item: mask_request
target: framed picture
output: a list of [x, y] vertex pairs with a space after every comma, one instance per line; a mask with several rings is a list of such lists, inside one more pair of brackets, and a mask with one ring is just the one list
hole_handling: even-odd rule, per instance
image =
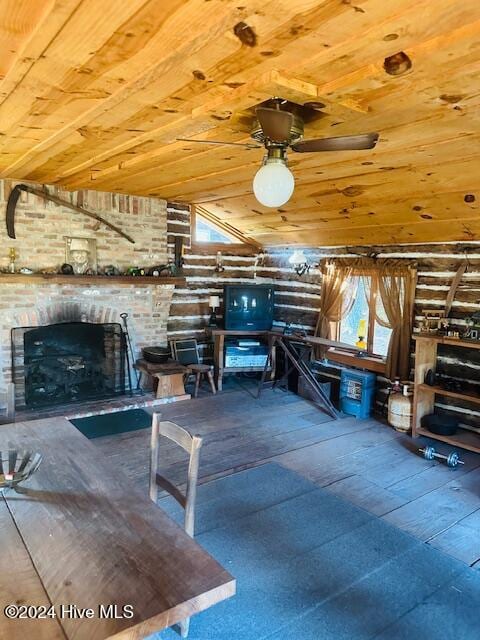
[[96, 240], [92, 238], [74, 237], [65, 237], [66, 245], [66, 263], [72, 266], [74, 274], [80, 275], [83, 274], [97, 274], [97, 261]]

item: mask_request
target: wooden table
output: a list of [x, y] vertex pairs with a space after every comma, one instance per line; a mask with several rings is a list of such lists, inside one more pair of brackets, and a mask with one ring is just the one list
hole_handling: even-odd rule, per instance
[[[142, 492], [132, 487], [122, 473], [121, 467], [113, 467], [95, 446], [63, 417], [0, 426], [0, 450], [11, 448], [38, 451], [44, 456], [41, 466], [18, 493], [10, 490], [0, 497], [0, 530], [2, 536], [0, 558], [0, 638], [11, 640], [103, 640], [107, 638], [135, 640], [167, 627], [234, 594], [236, 581], [207, 553]], [[54, 605], [58, 616], [62, 604], [73, 604], [77, 611], [87, 608], [95, 610], [93, 619], [64, 618], [33, 620], [9, 620], [4, 615], [4, 606], [11, 604]], [[101, 619], [98, 614], [99, 605], [117, 604], [117, 613], [121, 614], [123, 605], [133, 605], [133, 618]]]

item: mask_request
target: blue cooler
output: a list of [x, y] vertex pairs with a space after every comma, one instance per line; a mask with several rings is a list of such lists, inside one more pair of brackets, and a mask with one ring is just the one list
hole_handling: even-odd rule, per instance
[[357, 370], [347, 369], [343, 369], [341, 373], [340, 394], [340, 406], [342, 411], [348, 415], [352, 415], [358, 418], [364, 419], [370, 416], [373, 400], [375, 394], [376, 376], [374, 373]]

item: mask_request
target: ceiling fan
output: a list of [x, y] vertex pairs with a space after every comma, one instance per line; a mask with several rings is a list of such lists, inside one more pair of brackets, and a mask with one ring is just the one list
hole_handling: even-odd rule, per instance
[[[362, 150], [374, 148], [380, 135], [374, 132], [364, 134], [312, 139], [304, 139], [304, 119], [302, 112], [302, 107], [281, 98], [273, 98], [255, 109], [255, 119], [250, 135], [256, 141], [262, 144], [266, 150], [262, 165], [255, 175], [253, 182], [253, 191], [258, 201], [266, 207], [277, 207], [286, 203], [290, 198], [294, 189], [294, 177], [287, 165], [287, 149], [300, 153], [351, 150]], [[240, 146], [249, 149], [261, 148], [260, 144], [182, 138], [176, 140], [198, 143]]]

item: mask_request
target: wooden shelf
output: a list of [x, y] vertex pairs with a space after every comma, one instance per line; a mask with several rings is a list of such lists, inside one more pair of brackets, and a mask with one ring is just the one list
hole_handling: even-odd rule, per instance
[[415, 334], [414, 338], [416, 342], [415, 363], [415, 381], [413, 407], [412, 437], [416, 437], [420, 435], [444, 442], [448, 444], [475, 452], [480, 454], [480, 434], [459, 427], [455, 435], [449, 436], [437, 435], [422, 427], [422, 417], [435, 413], [435, 395], [440, 395], [474, 403], [480, 404], [480, 395], [447, 390], [438, 385], [432, 386], [425, 384], [425, 376], [429, 370], [435, 370], [437, 363], [437, 349], [439, 344], [449, 344], [459, 347], [472, 347], [480, 350], [480, 342], [476, 342], [428, 334]]
[[471, 402], [478, 403], [480, 404], [480, 395], [468, 394], [463, 393], [444, 389], [440, 386], [432, 386], [424, 383], [417, 386], [423, 391], [430, 391], [433, 393], [440, 395], [456, 398]]
[[446, 436], [432, 433], [428, 430], [421, 427], [417, 427], [416, 432], [417, 436], [421, 435], [440, 441], [444, 442], [453, 446], [459, 447], [476, 453], [480, 453], [480, 435], [464, 429], [458, 429], [456, 434], [450, 436]]
[[[264, 372], [264, 366], [243, 366], [241, 367], [225, 367], [222, 369], [223, 373], [249, 372]], [[273, 367], [269, 366], [267, 369], [267, 372], [271, 372]]]
[[268, 330], [228, 330], [217, 328], [208, 328], [207, 326], [207, 331], [213, 336], [247, 336], [245, 337], [254, 336], [264, 336], [270, 333]]
[[344, 365], [351, 366], [367, 370], [382, 375], [385, 373], [386, 364], [384, 360], [370, 356], [366, 356], [360, 357], [354, 353], [349, 353], [336, 349], [331, 348], [326, 352], [326, 356], [329, 361]]
[[7, 273], [0, 273], [0, 282], [7, 283], [32, 283], [36, 284], [50, 282], [60, 284], [80, 285], [91, 284], [95, 285], [102, 284], [153, 284], [157, 285], [170, 284], [183, 284], [186, 282], [185, 277], [139, 276], [132, 276], [124, 275], [120, 276], [82, 275], [42, 274], [23, 274], [17, 273], [13, 274]]
[[467, 340], [458, 338], [454, 338], [446, 336], [441, 336], [434, 334], [414, 334], [413, 339], [417, 341], [421, 341], [425, 340], [430, 341], [437, 344], [445, 344], [454, 346], [458, 347], [480, 349], [480, 340]]

